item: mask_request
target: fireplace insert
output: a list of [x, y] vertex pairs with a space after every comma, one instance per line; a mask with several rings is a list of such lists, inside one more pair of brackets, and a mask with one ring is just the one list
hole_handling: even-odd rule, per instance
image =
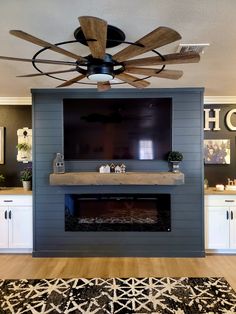
[[171, 231], [171, 205], [170, 194], [65, 194], [65, 231], [164, 231], [168, 232]]

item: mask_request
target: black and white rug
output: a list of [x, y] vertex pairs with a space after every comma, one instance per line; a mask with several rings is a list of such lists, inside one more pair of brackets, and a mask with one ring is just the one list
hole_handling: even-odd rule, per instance
[[171, 277], [157, 278], [150, 277], [148, 278], [111, 278], [107, 279], [99, 278], [86, 279], [82, 278], [65, 279], [59, 278], [52, 279], [0, 280], [0, 313], [9, 314], [49, 313], [76, 314], [132, 314], [136, 313], [155, 314], [159, 313], [172, 314], [191, 314], [206, 313], [210, 314], [221, 313], [227, 314], [236, 313], [236, 294], [224, 278], [169, 278]]

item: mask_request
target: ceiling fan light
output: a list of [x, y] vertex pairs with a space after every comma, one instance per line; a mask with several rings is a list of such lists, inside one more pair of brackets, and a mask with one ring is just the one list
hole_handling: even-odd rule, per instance
[[88, 79], [92, 81], [99, 82], [104, 82], [109, 81], [113, 79], [113, 76], [111, 74], [101, 73], [96, 73], [88, 75]]
[[111, 64], [105, 63], [107, 64], [91, 64], [88, 66], [87, 77], [89, 80], [97, 82], [104, 82], [112, 80], [114, 76], [113, 73], [113, 68]]

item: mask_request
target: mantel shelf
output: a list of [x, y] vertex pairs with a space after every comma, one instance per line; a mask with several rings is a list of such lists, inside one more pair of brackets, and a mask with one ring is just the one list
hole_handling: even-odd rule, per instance
[[75, 185], [179, 185], [184, 184], [184, 174], [180, 172], [179, 173], [165, 172], [137, 172], [115, 173], [110, 173], [88, 172], [67, 172], [69, 173], [57, 174], [50, 174], [50, 185], [64, 186]]

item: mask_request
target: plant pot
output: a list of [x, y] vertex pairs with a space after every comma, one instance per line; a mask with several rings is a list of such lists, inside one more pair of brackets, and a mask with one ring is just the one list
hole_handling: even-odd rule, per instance
[[179, 167], [180, 161], [170, 161], [171, 165], [171, 170], [173, 173], [177, 173], [180, 172]]
[[22, 181], [23, 185], [23, 189], [27, 191], [30, 191], [32, 188], [32, 182], [30, 181]]

